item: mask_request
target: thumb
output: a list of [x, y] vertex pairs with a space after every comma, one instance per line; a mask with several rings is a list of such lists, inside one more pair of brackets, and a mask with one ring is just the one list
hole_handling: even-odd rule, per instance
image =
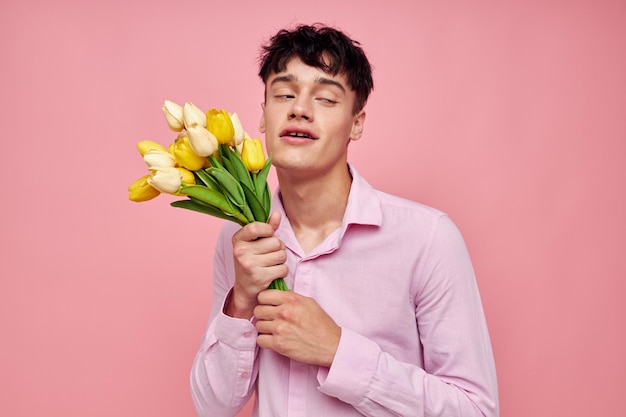
[[277, 211], [274, 211], [270, 216], [268, 220], [268, 222], [275, 232], [277, 230], [280, 224], [281, 220], [281, 213]]

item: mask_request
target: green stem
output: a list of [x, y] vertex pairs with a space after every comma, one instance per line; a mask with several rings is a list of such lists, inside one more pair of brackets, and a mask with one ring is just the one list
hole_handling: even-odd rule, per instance
[[268, 287], [268, 289], [275, 289], [283, 291], [289, 291], [289, 289], [285, 282], [283, 278], [276, 278]]

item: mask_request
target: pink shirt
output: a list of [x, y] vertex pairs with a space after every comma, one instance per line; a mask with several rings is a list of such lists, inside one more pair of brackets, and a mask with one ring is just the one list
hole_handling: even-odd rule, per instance
[[351, 167], [353, 180], [343, 225], [308, 255], [301, 250], [278, 198], [273, 198], [274, 209], [283, 212], [283, 220], [276, 234], [287, 246], [289, 272], [286, 282], [290, 289], [315, 299], [342, 329], [340, 344], [332, 366], [328, 368], [304, 364], [256, 346], [256, 330], [252, 321], [232, 318], [223, 314], [223, 307], [234, 281], [231, 236], [240, 227], [230, 222], [222, 229], [216, 249], [214, 268], [214, 298], [210, 321], [191, 372], [192, 392], [198, 415], [204, 417], [234, 416], [256, 391], [255, 416], [267, 417], [374, 416], [498, 416], [497, 382], [491, 345], [472, 265], [462, 237], [450, 219], [437, 210], [375, 190]]

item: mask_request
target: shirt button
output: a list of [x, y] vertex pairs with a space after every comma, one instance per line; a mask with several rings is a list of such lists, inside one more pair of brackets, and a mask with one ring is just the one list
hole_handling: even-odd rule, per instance
[[247, 338], [251, 337], [252, 333], [250, 332], [246, 332], [242, 335]]
[[241, 375], [242, 378], [247, 378], [249, 375], [249, 373], [247, 372], [243, 372]]

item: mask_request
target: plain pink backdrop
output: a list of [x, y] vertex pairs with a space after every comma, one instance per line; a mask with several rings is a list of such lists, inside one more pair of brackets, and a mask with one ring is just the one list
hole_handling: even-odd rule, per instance
[[620, 415], [625, 374], [626, 182], [626, 3], [619, 1], [362, 1], [319, 0], [309, 3], [286, 1], [24, 1], [0, 5], [0, 122], [2, 127], [0, 277], [0, 415], [13, 417], [56, 416], [194, 416], [187, 376], [207, 320], [211, 296], [211, 254], [221, 220], [169, 207], [167, 196], [142, 205], [128, 202], [126, 187], [146, 170], [134, 146], [139, 139], [152, 139], [168, 145], [173, 139], [159, 110], [163, 100], [192, 101], [203, 109], [216, 107], [238, 112], [247, 130], [256, 136], [263, 88], [256, 76], [257, 47], [278, 29], [294, 22], [323, 22], [338, 26], [362, 42], [375, 67], [375, 90], [369, 104], [364, 138], [351, 145], [351, 161], [375, 187], [448, 211], [464, 234], [475, 265], [496, 355], [502, 412], [505, 417]]

